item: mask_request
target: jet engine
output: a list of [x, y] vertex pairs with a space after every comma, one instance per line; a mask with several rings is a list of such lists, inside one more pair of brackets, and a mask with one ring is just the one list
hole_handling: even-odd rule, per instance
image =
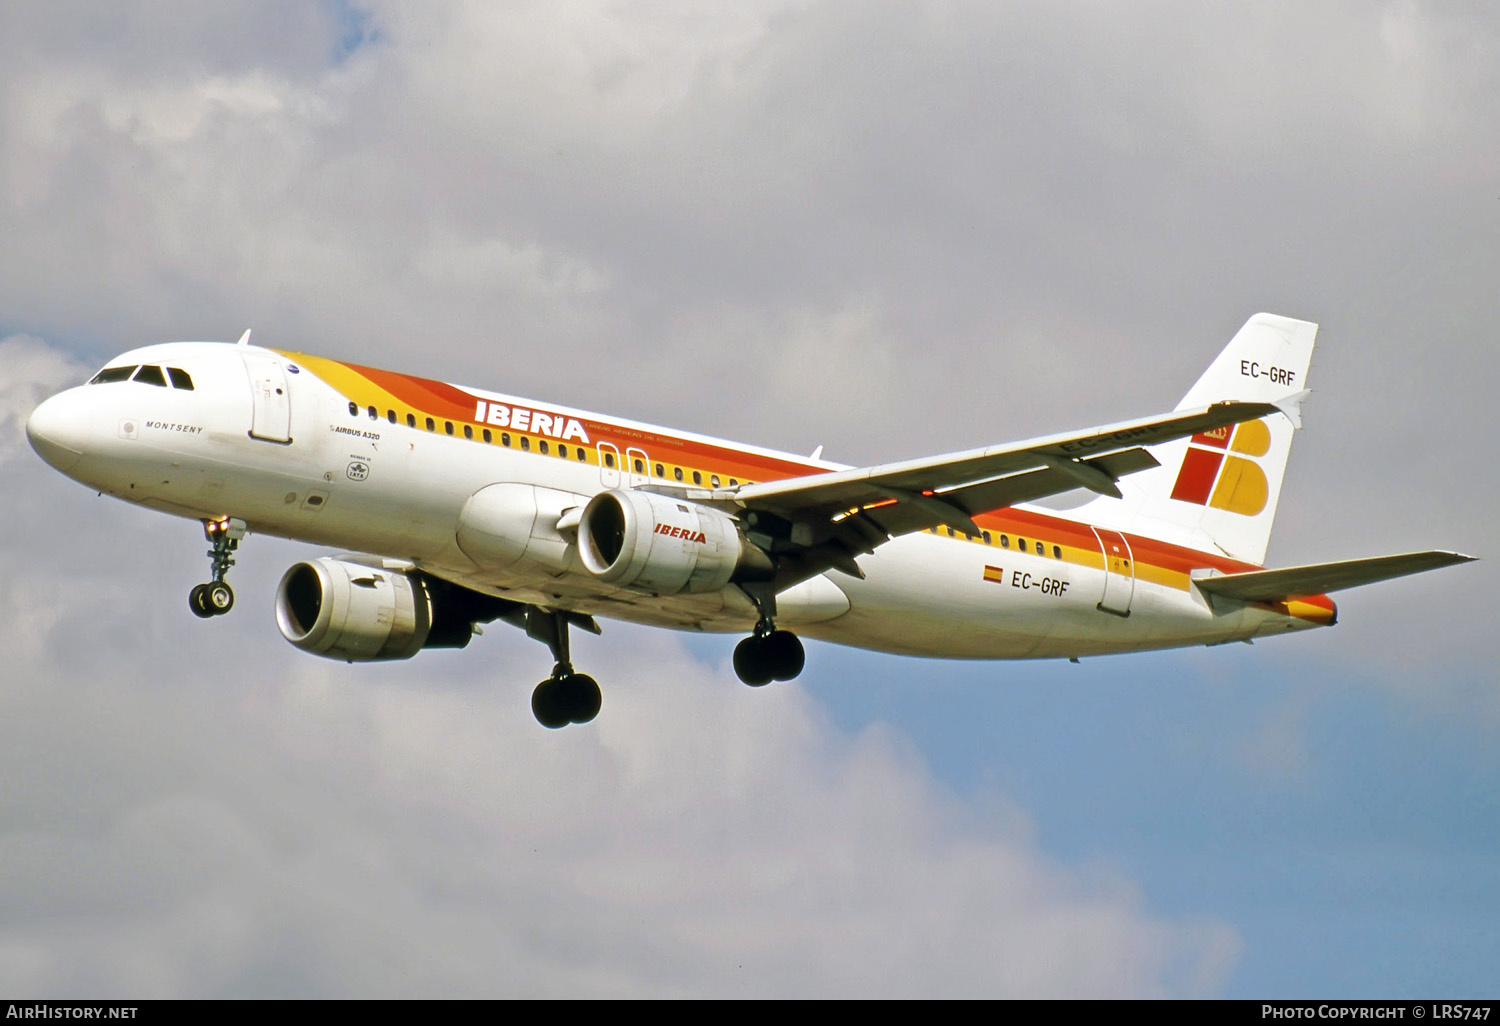
[[276, 594], [276, 621], [283, 636], [299, 649], [348, 662], [407, 659], [423, 648], [464, 648], [472, 638], [475, 610], [464, 609], [458, 597], [437, 592], [433, 583], [419, 575], [324, 557], [295, 564], [284, 574]]
[[775, 571], [767, 553], [745, 540], [733, 518], [717, 509], [649, 492], [613, 489], [596, 494], [582, 512], [578, 534], [578, 551], [585, 568], [601, 581], [663, 595], [718, 591], [733, 581], [769, 579]]

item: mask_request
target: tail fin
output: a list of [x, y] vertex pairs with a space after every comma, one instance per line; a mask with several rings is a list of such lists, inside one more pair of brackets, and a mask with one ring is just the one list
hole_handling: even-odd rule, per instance
[[1077, 513], [1128, 530], [1204, 549], [1215, 548], [1233, 558], [1261, 565], [1265, 557], [1295, 427], [1299, 426], [1298, 410], [1304, 391], [1318, 325], [1262, 312], [1250, 318], [1189, 391], [1177, 409], [1200, 407], [1224, 400], [1260, 401], [1280, 404], [1287, 412], [1152, 448], [1161, 467], [1120, 479], [1123, 499], [1101, 498], [1080, 509]]

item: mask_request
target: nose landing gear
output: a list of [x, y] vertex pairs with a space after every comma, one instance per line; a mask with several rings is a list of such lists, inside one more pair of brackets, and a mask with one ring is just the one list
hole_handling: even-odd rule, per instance
[[195, 586], [190, 592], [189, 599], [190, 610], [201, 619], [228, 613], [234, 604], [234, 592], [225, 579], [229, 568], [235, 564], [232, 554], [247, 531], [247, 524], [238, 517], [204, 521], [204, 534], [212, 547], [207, 554], [211, 560], [212, 581]]

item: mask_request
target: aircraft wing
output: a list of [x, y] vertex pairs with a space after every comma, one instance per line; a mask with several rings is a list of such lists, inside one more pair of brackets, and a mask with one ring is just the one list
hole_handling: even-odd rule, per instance
[[910, 531], [948, 522], [977, 534], [969, 516], [1081, 487], [1118, 496], [1114, 482], [1119, 476], [1159, 465], [1142, 447], [1277, 413], [1277, 407], [1268, 403], [1228, 402], [1206, 407], [1021, 442], [908, 461], [741, 486], [734, 494], [737, 505], [799, 519], [863, 510], [868, 513], [903, 504], [926, 509], [929, 515]]
[[1272, 403], [1235, 401], [1004, 445], [920, 459], [753, 484], [702, 496], [745, 511], [751, 539], [791, 561], [778, 576], [778, 589], [831, 567], [862, 577], [853, 559], [892, 537], [943, 525], [974, 536], [980, 533], [972, 516], [1081, 487], [1118, 497], [1117, 478], [1160, 465], [1145, 447], [1286, 411]]
[[1316, 595], [1471, 561], [1476, 557], [1446, 551], [1425, 551], [1269, 570], [1253, 571], [1193, 579], [1201, 591], [1242, 601], [1282, 601]]

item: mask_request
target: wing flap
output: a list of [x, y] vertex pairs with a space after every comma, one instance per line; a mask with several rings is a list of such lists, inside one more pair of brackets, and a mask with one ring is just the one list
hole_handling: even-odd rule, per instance
[[1079, 461], [1068, 461], [1062, 466], [1047, 465], [1042, 468], [944, 491], [936, 492], [938, 496], [973, 514], [989, 511], [1058, 494], [1080, 487], [1090, 487], [1080, 469], [1093, 472], [1109, 483], [1124, 475], [1154, 468], [1161, 465], [1146, 449], [1137, 447]]
[[1194, 581], [1201, 590], [1210, 594], [1243, 601], [1282, 601], [1322, 594], [1471, 561], [1474, 557], [1447, 551], [1426, 551], [1207, 577], [1193, 577]]

